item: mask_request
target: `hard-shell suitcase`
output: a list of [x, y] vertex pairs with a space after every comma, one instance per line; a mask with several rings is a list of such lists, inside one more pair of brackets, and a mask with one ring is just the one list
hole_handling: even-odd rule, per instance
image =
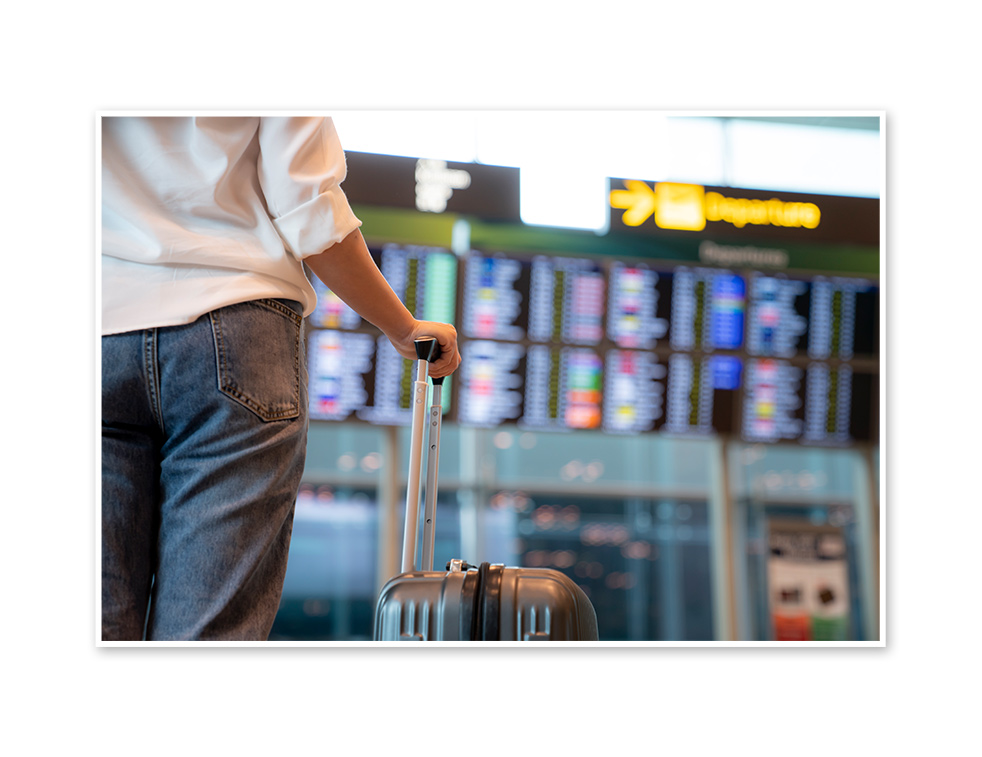
[[[411, 443], [402, 566], [402, 573], [390, 579], [381, 590], [375, 609], [374, 638], [379, 641], [598, 641], [596, 612], [582, 589], [560, 571], [512, 567], [485, 562], [476, 568], [461, 560], [450, 560], [445, 571], [432, 570], [442, 401], [442, 378], [433, 378], [433, 398], [427, 413], [428, 363], [439, 358], [439, 346], [434, 338], [417, 340], [417, 379], [414, 385]], [[416, 537], [418, 525], [423, 428], [429, 415], [429, 429], [421, 569], [415, 567]]]

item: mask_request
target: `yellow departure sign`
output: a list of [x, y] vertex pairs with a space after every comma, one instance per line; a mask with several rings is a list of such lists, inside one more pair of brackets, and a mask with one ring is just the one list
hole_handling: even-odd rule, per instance
[[719, 192], [706, 190], [700, 185], [666, 182], [649, 183], [636, 180], [624, 180], [625, 189], [612, 190], [609, 197], [610, 207], [625, 210], [621, 220], [626, 226], [639, 226], [653, 216], [654, 222], [659, 228], [675, 230], [700, 231], [704, 229], [707, 221], [721, 221], [741, 228], [749, 224], [814, 229], [820, 224], [821, 212], [816, 204], [808, 202], [784, 202], [776, 198], [766, 200], [728, 197]]

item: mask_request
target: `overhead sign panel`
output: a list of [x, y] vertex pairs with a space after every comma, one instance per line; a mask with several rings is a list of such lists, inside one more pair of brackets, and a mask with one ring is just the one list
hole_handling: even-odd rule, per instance
[[611, 178], [609, 185], [610, 230], [618, 232], [626, 231], [651, 235], [697, 232], [703, 238], [775, 240], [807, 242], [844, 242], [875, 245], [879, 243], [879, 199], [800, 194], [725, 187], [714, 187], [673, 182], [651, 182], [634, 179]]
[[489, 220], [520, 222], [519, 168], [495, 166], [472, 163], [459, 163], [436, 159], [405, 157], [353, 152], [346, 152], [347, 176], [341, 187], [350, 203], [412, 209], [429, 213], [455, 213]]
[[[610, 232], [640, 234], [650, 236], [697, 236], [701, 239], [736, 242], [750, 239], [759, 244], [773, 242], [879, 244], [880, 203], [878, 199], [806, 194], [669, 182], [655, 182], [632, 178], [610, 178], [607, 199]], [[519, 168], [447, 161], [438, 159], [346, 152], [347, 176], [341, 187], [352, 204], [407, 209], [427, 214], [452, 213], [487, 220], [522, 224]], [[562, 203], [564, 188], [557, 184], [555, 201]]]

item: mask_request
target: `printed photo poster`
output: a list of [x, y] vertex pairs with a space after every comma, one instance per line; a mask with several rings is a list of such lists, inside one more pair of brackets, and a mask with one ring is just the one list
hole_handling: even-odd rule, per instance
[[768, 590], [772, 637], [776, 641], [846, 641], [850, 630], [847, 556], [844, 535], [841, 528], [771, 520], [769, 524]]

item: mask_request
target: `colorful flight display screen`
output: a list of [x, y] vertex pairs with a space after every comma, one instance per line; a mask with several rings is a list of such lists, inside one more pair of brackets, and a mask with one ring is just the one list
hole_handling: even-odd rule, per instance
[[[417, 318], [455, 324], [463, 361], [459, 372], [446, 383], [443, 395], [446, 417], [463, 425], [490, 428], [505, 424], [541, 431], [594, 430], [612, 434], [663, 433], [680, 436], [733, 435], [748, 441], [840, 445], [876, 438], [878, 409], [879, 289], [875, 280], [672, 264], [629, 259], [472, 250], [460, 255], [443, 248], [389, 244], [372, 250], [375, 261], [395, 292]], [[317, 281], [318, 306], [310, 317], [309, 354], [312, 418], [327, 420], [360, 420], [378, 424], [408, 424], [415, 364], [397, 354], [384, 336]]]

